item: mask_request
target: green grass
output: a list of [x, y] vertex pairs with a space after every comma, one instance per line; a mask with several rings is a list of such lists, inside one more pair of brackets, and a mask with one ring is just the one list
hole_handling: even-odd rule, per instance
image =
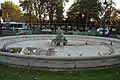
[[10, 67], [6, 65], [2, 64], [0, 64], [0, 80], [35, 80], [36, 77], [37, 79], [38, 80], [120, 80], [120, 68], [103, 69], [97, 70], [89, 70], [73, 71], [67, 71], [57, 72], [47, 71], [43, 71], [35, 69], [30, 69], [20, 68], [16, 68]]

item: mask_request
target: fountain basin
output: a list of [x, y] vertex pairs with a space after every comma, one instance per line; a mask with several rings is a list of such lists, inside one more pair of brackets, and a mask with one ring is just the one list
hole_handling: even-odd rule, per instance
[[[46, 52], [45, 55], [27, 54], [23, 54], [7, 52], [0, 52], [0, 62], [2, 62], [14, 65], [21, 66], [33, 67], [49, 69], [74, 69], [91, 68], [106, 67], [118, 65], [120, 64], [120, 40], [116, 39], [108, 38], [97, 37], [83, 36], [77, 36], [79, 35], [73, 36], [68, 35], [64, 36], [66, 37], [68, 41], [68, 45], [64, 46], [59, 46], [51, 45], [50, 42], [55, 36], [56, 35], [28, 35], [24, 36], [19, 36], [1, 37], [0, 40], [0, 45], [1, 49], [4, 45], [8, 48], [12, 48], [21, 47], [21, 48], [26, 47], [24, 48], [28, 47], [38, 49], [43, 49], [47, 51], [50, 48], [54, 48], [55, 52], [53, 55], [46, 55]], [[87, 41], [87, 45], [86, 43]], [[112, 41], [112, 45], [111, 43]]]

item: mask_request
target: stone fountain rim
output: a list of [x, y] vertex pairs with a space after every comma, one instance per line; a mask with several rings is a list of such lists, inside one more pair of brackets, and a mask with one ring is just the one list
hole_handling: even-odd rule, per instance
[[[76, 59], [80, 60], [84, 60], [87, 59], [85, 60], [92, 59], [104, 59], [114, 57], [120, 57], [120, 54], [118, 54], [107, 56], [97, 56], [83, 57], [80, 56], [76, 57], [68, 56], [70, 57], [64, 56], [66, 57], [62, 57], [58, 56], [60, 57], [56, 56], [44, 56], [30, 55], [23, 55], [11, 53], [4, 52], [0, 52], [0, 55], [4, 55], [12, 57], [18, 57], [29, 58], [27, 57], [32, 58], [42, 59], [46, 59], [55, 60], [53, 59], [58, 60], [60, 59], [61, 61], [62, 59], [67, 60], [78, 60]], [[51, 37], [55, 37], [57, 35], [22, 35], [20, 36], [9, 36], [5, 37], [7, 36], [3, 37], [0, 37], [0, 41], [3, 39], [8, 39], [11, 38], [9, 39], [14, 38], [19, 38], [26, 37], [24, 38], [35, 37], [47, 37], [47, 36]], [[81, 37], [95, 39], [100, 39], [104, 40], [115, 41], [120, 42], [120, 40], [118, 39], [109, 38], [99, 37], [88, 36], [74, 35], [64, 35], [67, 37], [76, 37], [80, 38]]]

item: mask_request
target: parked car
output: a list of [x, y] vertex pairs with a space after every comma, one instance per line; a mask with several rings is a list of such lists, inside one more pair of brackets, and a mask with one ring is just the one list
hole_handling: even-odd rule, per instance
[[80, 35], [82, 33], [78, 30], [74, 31], [73, 30], [73, 35]]
[[17, 31], [17, 35], [26, 35], [30, 34], [31, 30], [30, 32], [30, 29], [18, 28]]
[[91, 28], [93, 29], [89, 29], [88, 32], [89, 33], [96, 33], [97, 31], [97, 29], [95, 28]]
[[109, 29], [107, 28], [103, 29], [105, 28], [99, 28], [98, 27], [97, 32], [99, 35], [103, 35], [103, 33], [104, 31], [106, 36], [109, 35]]
[[2, 35], [10, 35], [8, 36], [12, 35], [16, 35], [16, 31], [14, 31], [10, 29], [3, 29], [2, 31]]
[[40, 31], [45, 32], [52, 32], [52, 30], [50, 29], [43, 29]]
[[112, 27], [110, 30], [109, 35], [109, 37], [114, 38], [118, 38], [118, 33], [116, 28]]
[[48, 29], [46, 28], [41, 30], [41, 34], [49, 34], [53, 33], [51, 29]]

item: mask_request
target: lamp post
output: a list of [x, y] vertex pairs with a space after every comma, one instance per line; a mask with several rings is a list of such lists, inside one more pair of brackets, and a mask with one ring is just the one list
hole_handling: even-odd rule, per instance
[[0, 34], [2, 37], [2, 23], [1, 25], [2, 19], [2, 15], [1, 4], [0, 5]]
[[[110, 21], [111, 10], [112, 4], [112, 0], [109, 0], [109, 2], [106, 0], [105, 0], [104, 4], [105, 6], [105, 17], [104, 22], [105, 20], [105, 27], [106, 25], [109, 29]], [[105, 30], [103, 30], [103, 37], [105, 34]], [[105, 29], [104, 27], [103, 29]]]
[[[104, 21], [103, 32], [103, 38], [105, 35], [105, 31], [106, 21], [106, 17], [104, 17]], [[105, 5], [105, 13], [106, 15], [106, 11], [108, 4], [109, 3], [105, 0], [103, 4]]]

